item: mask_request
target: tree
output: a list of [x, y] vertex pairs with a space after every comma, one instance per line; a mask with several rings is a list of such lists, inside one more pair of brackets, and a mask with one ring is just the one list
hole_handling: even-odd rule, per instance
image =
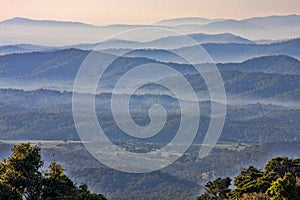
[[284, 177], [286, 173], [290, 172], [291, 173], [295, 176], [300, 176], [300, 159], [289, 159], [286, 157], [278, 157], [269, 161], [265, 168], [265, 173], [267, 174], [273, 172], [276, 174], [276, 178], [282, 178]]
[[252, 166], [251, 166], [246, 169], [242, 170], [240, 174], [234, 178], [234, 185], [237, 187], [241, 187], [241, 186], [253, 181], [263, 176], [264, 174], [264, 173]]
[[[236, 186], [231, 192], [228, 188], [230, 184], [230, 180], [228, 187], [226, 183], [229, 183], [223, 179], [219, 178], [212, 182], [208, 182], [206, 186], [207, 187], [206, 192], [202, 195], [198, 197], [198, 200], [216, 200], [220, 199], [249, 200], [265, 200], [269, 199], [274, 200], [293, 200], [300, 199], [300, 159], [290, 159], [283, 157], [271, 159], [265, 167], [265, 171], [263, 172], [251, 166], [248, 168], [241, 171], [241, 173], [234, 178], [234, 185]], [[225, 194], [223, 194], [219, 191], [224, 191], [221, 189], [224, 188]], [[226, 192], [226, 185], [228, 190]]]
[[215, 199], [225, 199], [230, 191], [229, 187], [231, 183], [231, 179], [227, 177], [228, 178], [221, 179], [223, 178], [219, 178], [211, 182], [210, 180], [206, 185], [205, 184], [206, 190], [205, 194], [198, 197], [198, 200]]
[[9, 187], [9, 186], [2, 183], [0, 183], [0, 195], [1, 199], [7, 199], [7, 200], [11, 199], [18, 200], [22, 200], [22, 196], [16, 192], [12, 190], [13, 189]]
[[287, 173], [283, 178], [279, 178], [274, 182], [273, 182], [271, 186], [267, 191], [266, 193], [272, 198], [269, 199], [274, 200], [278, 200], [295, 199], [299, 199], [300, 197], [300, 196], [297, 192], [296, 180], [294, 176], [290, 173]]
[[78, 195], [78, 200], [105, 200], [105, 197], [103, 195], [99, 194], [92, 194], [89, 190], [87, 185], [85, 184], [83, 184], [79, 186], [78, 192], [77, 197]]
[[50, 165], [50, 170], [46, 171], [44, 181], [43, 180], [42, 197], [44, 199], [71, 199], [74, 194], [76, 191], [76, 187], [74, 183], [63, 173], [63, 167], [59, 164], [52, 162]]
[[59, 163], [52, 162], [50, 165], [50, 170], [46, 171], [44, 181], [43, 183], [42, 196], [43, 199], [52, 200], [60, 199], [69, 200], [67, 199], [74, 200], [105, 200], [104, 196], [100, 194], [95, 194], [91, 193], [88, 189], [88, 186], [85, 184], [81, 185], [77, 188], [73, 181], [69, 178], [63, 173], [64, 169], [62, 165], [58, 164]]
[[43, 176], [40, 170], [44, 162], [41, 159], [41, 149], [38, 147], [33, 147], [28, 143], [15, 146], [12, 150], [13, 154], [9, 159], [3, 160], [0, 164], [0, 198], [5, 199], [22, 200], [20, 199], [37, 200], [41, 199], [46, 200], [55, 200], [59, 199], [68, 200], [103, 200], [107, 199], [103, 195], [91, 193], [88, 189], [87, 185], [82, 185], [78, 187], [76, 185], [72, 180], [63, 173], [64, 168], [60, 164], [53, 162], [50, 164], [49, 168]]
[[230, 195], [233, 198], [240, 198], [244, 195], [242, 194], [260, 193], [265, 193], [268, 188], [270, 187], [273, 180], [274, 179], [272, 175], [268, 174], [263, 176], [262, 176], [250, 181], [244, 181], [244, 184], [240, 184], [234, 189], [232, 191]]
[[12, 188], [13, 192], [15, 192], [22, 196], [26, 199], [31, 200], [35, 200], [40, 199], [39, 195], [41, 190], [42, 175], [39, 169], [43, 164], [41, 160], [41, 156], [40, 151], [42, 150], [38, 147], [31, 147], [29, 143], [23, 144], [16, 146], [12, 149], [13, 154], [8, 160], [4, 160], [1, 164], [0, 177], [1, 182]]
[[244, 195], [240, 198], [237, 199], [239, 200], [269, 200], [269, 198], [266, 194], [262, 193], [252, 193], [248, 194], [242, 194]]

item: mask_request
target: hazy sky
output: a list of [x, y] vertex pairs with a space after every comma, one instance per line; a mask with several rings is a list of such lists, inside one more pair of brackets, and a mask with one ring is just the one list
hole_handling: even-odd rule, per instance
[[300, 0], [0, 0], [0, 20], [16, 17], [24, 17], [36, 19], [49, 19], [71, 21], [79, 21], [98, 25], [105, 24], [119, 23], [136, 24], [149, 24], [157, 21], [161, 19], [181, 17], [194, 16], [209, 18], [233, 18], [238, 19], [247, 18], [255, 16], [278, 15], [291, 14], [300, 14]]

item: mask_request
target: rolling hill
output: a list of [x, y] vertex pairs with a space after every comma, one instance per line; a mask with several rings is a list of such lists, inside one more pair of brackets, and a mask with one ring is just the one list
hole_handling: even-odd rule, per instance
[[[2, 83], [2, 87], [9, 86], [7, 79], [11, 83], [18, 82], [21, 87], [25, 87], [26, 83], [31, 83], [40, 88], [46, 83], [66, 84], [70, 87], [72, 87], [75, 76], [81, 64], [88, 54], [90, 52], [76, 49], [64, 49], [66, 50], [61, 50], [46, 52], [38, 52], [19, 54], [13, 54], [0, 56], [0, 80]], [[300, 75], [300, 63], [298, 60], [288, 56], [281, 55], [279, 56], [267, 56], [251, 59], [241, 63], [216, 64], [220, 68], [218, 69], [245, 72], [260, 72], [272, 74], [293, 75]], [[131, 52], [132, 54], [126, 55], [127, 57], [119, 57], [110, 67], [109, 72], [105, 74], [104, 79], [106, 84], [110, 85], [119, 77], [128, 70], [136, 66], [149, 63], [155, 63], [166, 64], [170, 66], [184, 74], [196, 73], [192, 66], [182, 64], [170, 63], [163, 63], [153, 60], [159, 58], [156, 56], [160, 55], [162, 60], [167, 58], [165, 54], [169, 53], [169, 61], [174, 61], [175, 56], [166, 51], [160, 50], [143, 50], [141, 55], [137, 49], [137, 52]], [[107, 62], [112, 61], [117, 58], [110, 54], [98, 52], [95, 52], [101, 62]], [[151, 59], [147, 58], [143, 58], [145, 51], [149, 51], [148, 55]], [[271, 45], [269, 48], [274, 50]], [[140, 76], [147, 76], [145, 74]]]
[[250, 59], [240, 63], [239, 63], [218, 64], [219, 69], [240, 71], [249, 72], [262, 72], [266, 73], [287, 74], [300, 74], [300, 61], [294, 58], [287, 56], [281, 55], [277, 55], [279, 56], [266, 56], [255, 58]]

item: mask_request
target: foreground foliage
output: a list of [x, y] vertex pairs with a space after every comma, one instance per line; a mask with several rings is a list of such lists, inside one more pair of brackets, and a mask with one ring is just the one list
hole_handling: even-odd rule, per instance
[[100, 194], [94, 194], [90, 192], [86, 184], [80, 185], [78, 188], [75, 183], [67, 176], [63, 173], [64, 169], [60, 164], [53, 162], [50, 165], [48, 170], [44, 173], [40, 172], [44, 162], [41, 159], [41, 149], [38, 147], [33, 147], [29, 144], [22, 144], [12, 148], [13, 155], [6, 160], [3, 160], [0, 164], [0, 195], [1, 199], [14, 200], [19, 200], [23, 199], [32, 200], [37, 200], [41, 199], [50, 200], [54, 199], [91, 200], [105, 200], [104, 196]]
[[252, 166], [251, 166], [246, 169], [242, 170], [240, 174], [235, 177], [233, 181], [235, 188], [230, 190], [230, 186], [231, 178], [219, 178], [206, 184], [206, 192], [202, 195], [197, 198], [199, 200], [211, 200], [234, 199], [245, 200], [249, 199], [258, 200], [295, 200], [300, 199], [300, 159], [289, 159], [285, 157], [278, 157], [269, 161], [265, 168], [264, 172], [259, 170]]

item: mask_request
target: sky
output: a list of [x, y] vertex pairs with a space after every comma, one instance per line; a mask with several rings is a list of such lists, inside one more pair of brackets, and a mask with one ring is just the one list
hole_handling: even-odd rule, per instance
[[0, 0], [0, 21], [15, 17], [23, 17], [35, 19], [47, 19], [63, 21], [78, 21], [96, 25], [117, 24], [151, 24], [162, 19], [185, 17], [223, 18], [240, 19], [248, 18], [256, 16], [281, 15], [292, 14], [300, 14], [300, 0]]

